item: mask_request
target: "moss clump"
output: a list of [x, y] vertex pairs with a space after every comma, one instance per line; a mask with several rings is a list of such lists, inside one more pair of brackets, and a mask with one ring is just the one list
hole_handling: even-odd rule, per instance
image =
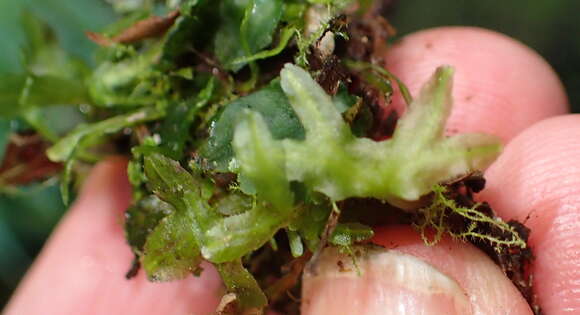
[[[499, 252], [505, 247], [513, 247], [526, 248], [526, 242], [515, 228], [498, 217], [489, 214], [481, 210], [482, 204], [477, 203], [469, 207], [462, 206], [445, 194], [449, 191], [444, 185], [437, 185], [433, 186], [433, 201], [429, 206], [419, 210], [421, 217], [420, 222], [415, 225], [421, 233], [422, 238], [426, 244], [432, 246], [440, 241], [444, 233], [448, 233], [455, 238], [465, 240], [472, 240], [477, 239], [490, 244]], [[436, 232], [431, 238], [426, 234], [430, 227]], [[460, 227], [452, 225], [457, 222], [458, 216], [461, 220]]]

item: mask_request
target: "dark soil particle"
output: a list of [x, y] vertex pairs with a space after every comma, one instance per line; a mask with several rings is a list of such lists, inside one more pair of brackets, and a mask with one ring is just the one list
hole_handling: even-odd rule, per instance
[[[468, 241], [486, 253], [492, 260], [498, 264], [506, 276], [511, 280], [527, 301], [535, 315], [542, 314], [541, 308], [538, 304], [537, 297], [534, 292], [533, 283], [533, 278], [531, 272], [531, 264], [534, 258], [532, 251], [528, 244], [524, 249], [517, 246], [498, 246], [488, 241], [483, 240], [479, 238], [469, 238]], [[467, 207], [473, 207], [476, 203], [473, 198], [473, 194], [484, 189], [485, 185], [485, 180], [481, 173], [474, 173], [448, 184], [448, 197], [454, 200], [460, 205]], [[507, 240], [511, 238], [511, 235], [488, 224], [484, 224], [479, 227], [478, 233], [484, 234], [492, 236], [498, 239]], [[463, 218], [450, 212], [448, 219], [452, 228], [459, 232], [466, 229], [470, 223]], [[522, 223], [512, 219], [508, 223], [519, 235], [527, 244], [531, 230]], [[488, 203], [484, 202], [478, 206], [477, 210], [486, 215], [495, 218], [496, 216], [493, 210]]]

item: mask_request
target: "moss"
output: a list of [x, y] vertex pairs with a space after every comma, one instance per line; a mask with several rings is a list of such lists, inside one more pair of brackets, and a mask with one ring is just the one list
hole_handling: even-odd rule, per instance
[[[446, 195], [447, 189], [444, 185], [438, 185], [433, 186], [433, 201], [429, 206], [419, 210], [421, 217], [420, 222], [415, 225], [420, 232], [422, 238], [426, 244], [431, 246], [437, 244], [441, 239], [444, 233], [447, 233], [453, 237], [458, 239], [467, 240], [479, 239], [492, 245], [499, 252], [502, 247], [510, 247], [514, 246], [522, 248], [526, 248], [526, 242], [520, 235], [515, 228], [499, 218], [479, 210], [481, 205], [477, 203], [470, 207], [460, 206], [457, 202]], [[451, 218], [458, 215], [462, 220], [460, 228], [454, 227]], [[430, 238], [427, 234], [431, 228], [435, 231], [434, 235]]]

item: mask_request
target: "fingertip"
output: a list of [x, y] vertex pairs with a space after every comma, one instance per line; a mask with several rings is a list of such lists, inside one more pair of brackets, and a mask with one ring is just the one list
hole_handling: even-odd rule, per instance
[[525, 222], [531, 229], [530, 242], [536, 257], [533, 268], [536, 286], [540, 304], [548, 314], [559, 314], [576, 313], [580, 311], [580, 143], [580, 115], [568, 115], [548, 119], [534, 125], [526, 130], [507, 145], [503, 154], [486, 172], [487, 188], [480, 194], [479, 199], [488, 201], [498, 214], [507, 219], [513, 218]]
[[128, 179], [127, 172], [127, 159], [120, 156], [112, 156], [97, 164], [93, 168], [84, 183], [79, 193], [79, 197], [72, 206], [72, 210], [92, 208], [97, 204], [104, 204], [104, 206], [115, 205], [122, 211], [129, 205], [131, 198], [131, 186]]
[[[454, 107], [447, 125], [448, 133], [467, 132], [482, 132], [497, 135], [506, 143], [529, 125], [547, 117], [566, 113], [568, 109], [567, 98], [560, 80], [547, 62], [534, 51], [513, 39], [501, 34], [480, 28], [468, 27], [441, 27], [414, 33], [405, 37], [398, 43], [393, 46], [385, 58], [388, 68], [406, 84], [413, 95], [417, 95], [420, 88], [438, 66], [451, 64], [456, 70], [453, 92]], [[395, 105], [403, 103], [401, 97], [397, 94], [394, 99]]]

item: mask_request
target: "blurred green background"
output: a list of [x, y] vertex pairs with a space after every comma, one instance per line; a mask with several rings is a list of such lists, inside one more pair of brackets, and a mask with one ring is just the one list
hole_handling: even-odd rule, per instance
[[[484, 1], [462, 0], [398, 0], [389, 16], [391, 22], [398, 30], [400, 35], [424, 28], [445, 25], [462, 25], [479, 26], [499, 31], [518, 39], [538, 51], [557, 71], [565, 84], [574, 112], [580, 112], [580, 35], [578, 20], [580, 9], [580, 1], [574, 0], [545, 1], [539, 0], [488, 0]], [[0, 310], [43, 244], [52, 229], [64, 212], [56, 183], [50, 182], [24, 187], [16, 191], [0, 190]], [[91, 64], [91, 52], [94, 47], [84, 36], [83, 30], [98, 30], [115, 19], [114, 13], [105, 0], [0, 0], [0, 73], [18, 72], [21, 68], [21, 57], [20, 48], [24, 42], [24, 35], [19, 22], [22, 11], [29, 10], [51, 25], [55, 29], [63, 48]], [[13, 125], [9, 121], [0, 121], [0, 148], [2, 148]], [[137, 3], [141, 0], [122, 0], [131, 3]]]

